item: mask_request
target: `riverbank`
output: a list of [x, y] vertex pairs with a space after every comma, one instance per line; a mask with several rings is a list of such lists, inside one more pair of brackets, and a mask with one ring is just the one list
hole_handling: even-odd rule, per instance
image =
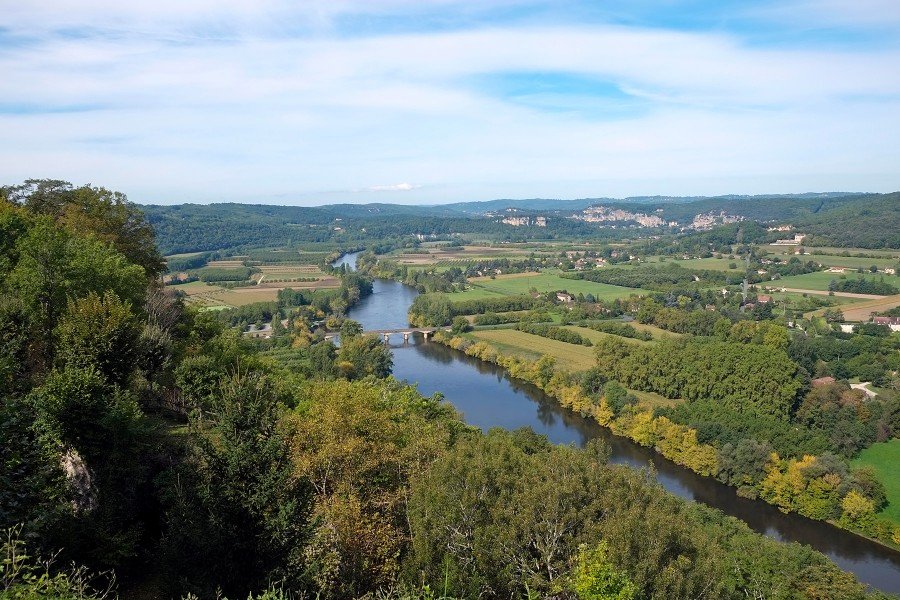
[[[459, 336], [452, 336], [441, 332], [435, 336], [435, 341], [462, 352], [471, 357], [503, 367], [511, 377], [533, 384], [567, 408], [609, 429], [613, 434], [627, 438], [704, 477], [716, 477], [720, 467], [719, 450], [713, 446], [699, 443], [696, 430], [673, 422], [664, 416], [654, 416], [653, 408], [639, 403], [615, 409], [604, 397], [594, 398], [587, 396], [573, 374], [558, 368], [549, 356], [534, 361], [508, 355], [485, 341]], [[871, 504], [859, 494], [851, 492], [841, 500], [841, 519], [821, 518], [807, 510], [795, 510], [781, 501], [801, 469], [814, 466], [815, 457], [805, 457], [801, 460], [784, 460], [774, 455], [767, 465], [766, 479], [759, 485], [734, 486], [739, 496], [769, 503], [785, 513], [795, 512], [812, 519], [826, 522], [876, 543], [895, 552], [900, 551], [900, 528], [882, 519], [875, 519]], [[834, 482], [831, 494], [835, 493], [840, 482]]]

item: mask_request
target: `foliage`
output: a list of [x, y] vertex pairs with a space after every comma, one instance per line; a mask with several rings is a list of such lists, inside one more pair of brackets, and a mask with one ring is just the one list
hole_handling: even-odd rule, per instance
[[103, 188], [86, 185], [76, 188], [68, 182], [51, 180], [28, 180], [20, 185], [0, 188], [0, 197], [24, 206], [32, 214], [49, 216], [60, 226], [69, 231], [91, 236], [100, 241], [110, 244], [130, 262], [143, 268], [147, 276], [157, 276], [165, 270], [165, 263], [156, 248], [153, 229], [140, 209], [128, 200], [124, 194]]
[[287, 436], [279, 427], [280, 409], [276, 391], [265, 377], [254, 374], [237, 374], [225, 381], [213, 400], [211, 414], [215, 416], [211, 427], [198, 420], [193, 421], [193, 434], [189, 447], [189, 459], [164, 480], [168, 509], [162, 546], [170, 583], [208, 595], [219, 587], [227, 594], [245, 595], [251, 591], [263, 589], [269, 581], [282, 581], [294, 587], [303, 583], [305, 571], [303, 550], [309, 537], [309, 515], [312, 491], [308, 483], [293, 473]]
[[140, 352], [139, 343], [142, 327], [131, 311], [130, 305], [121, 301], [113, 292], [107, 291], [102, 298], [92, 291], [82, 299], [70, 301], [65, 315], [58, 327], [58, 359], [65, 365], [80, 368], [96, 367], [97, 371], [110, 383], [124, 385], [133, 370]]
[[388, 376], [393, 366], [393, 360], [390, 350], [377, 336], [359, 335], [342, 341], [337, 353], [336, 366], [348, 379], [358, 379], [371, 375], [381, 378]]
[[611, 339], [598, 341], [595, 345], [598, 364], [628, 388], [655, 392], [667, 397], [693, 401], [710, 399], [739, 412], [785, 418], [794, 406], [801, 384], [796, 375], [797, 369], [784, 352], [732, 343], [707, 340], [663, 340], [652, 346], [622, 345]]
[[580, 325], [596, 331], [644, 341], [649, 341], [653, 339], [653, 335], [646, 331], [639, 331], [634, 326], [627, 323], [608, 321], [602, 321], [598, 322], [590, 322]]
[[595, 548], [589, 549], [582, 547], [579, 552], [578, 561], [573, 576], [573, 586], [580, 600], [632, 600], [636, 597], [637, 589], [624, 573], [617, 571], [608, 559], [608, 551], [606, 543], [602, 543]]
[[887, 295], [892, 295], [900, 293], [900, 289], [896, 286], [884, 281], [883, 277], [878, 281], [863, 278], [861, 275], [858, 279], [847, 279], [838, 281], [834, 287], [834, 291], [864, 294]]
[[460, 426], [450, 409], [436, 398], [423, 398], [412, 389], [393, 382], [383, 383], [367, 382], [318, 383], [310, 388], [298, 411], [287, 416], [285, 424], [295, 473], [312, 482], [317, 498], [314, 513], [315, 527], [307, 553], [311, 575], [319, 593], [326, 597], [358, 597], [390, 586], [398, 577], [399, 561], [409, 535], [406, 514], [406, 495], [410, 481], [421, 474], [442, 453]]

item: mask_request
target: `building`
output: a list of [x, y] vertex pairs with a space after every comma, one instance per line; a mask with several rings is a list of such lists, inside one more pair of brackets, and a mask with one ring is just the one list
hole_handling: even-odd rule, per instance
[[896, 317], [874, 316], [872, 322], [875, 324], [889, 327], [893, 331], [900, 331], [900, 317]]
[[571, 295], [566, 293], [558, 292], [556, 295], [557, 300], [564, 303], [568, 304], [572, 303], [574, 299]]
[[773, 298], [771, 296], [767, 295], [758, 295], [757, 298], [757, 302], [763, 304], [768, 304], [773, 302]]

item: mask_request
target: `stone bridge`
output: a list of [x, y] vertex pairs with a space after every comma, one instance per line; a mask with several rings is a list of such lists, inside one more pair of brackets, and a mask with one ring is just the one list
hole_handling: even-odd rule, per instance
[[[425, 340], [438, 330], [451, 331], [451, 327], [426, 327], [424, 328], [410, 327], [405, 328], [387, 329], [367, 330], [362, 333], [365, 335], [381, 335], [386, 343], [389, 341], [391, 335], [398, 334], [402, 334], [404, 341], [408, 341], [410, 336], [414, 333], [420, 333], [424, 336]], [[338, 335], [337, 333], [330, 333], [325, 335], [326, 340], [332, 339]]]

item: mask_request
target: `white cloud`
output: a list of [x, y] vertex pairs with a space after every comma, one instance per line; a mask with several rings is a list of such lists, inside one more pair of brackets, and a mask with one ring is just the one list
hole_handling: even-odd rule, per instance
[[377, 185], [366, 188], [366, 191], [377, 192], [400, 192], [411, 191], [419, 187], [408, 183], [398, 183], [400, 184], [388, 185]]
[[[486, 198], [496, 196], [804, 191], [808, 189], [900, 189], [900, 50], [894, 47], [847, 51], [748, 47], [739, 38], [722, 33], [683, 32], [600, 25], [569, 27], [501, 27], [460, 31], [344, 38], [328, 34], [310, 36], [261, 35], [273, 19], [330, 23], [340, 11], [397, 10], [406, 0], [371, 5], [362, 2], [304, 4], [305, 10], [293, 10], [288, 2], [113, 3], [87, 0], [77, 12], [56, 11], [56, 2], [21, 3], [1, 18], [23, 32], [46, 15], [51, 25], [37, 26], [40, 39], [0, 49], [5, 97], [0, 101], [0, 129], [6, 142], [0, 150], [0, 183], [43, 175], [120, 187], [137, 200], [252, 200], [289, 196], [294, 201], [334, 200], [341, 194], [326, 190], [417, 191], [416, 198], [435, 200]], [[538, 109], [510, 101], [473, 83], [501, 72], [557, 72], [606, 80], [640, 101], [641, 111], [607, 115], [604, 102], [585, 94], [576, 104]], [[237, 33], [226, 43], [199, 37], [189, 44], [171, 43], [166, 24], [204, 21], [213, 13]], [[102, 25], [127, 31], [152, 29], [156, 35], [59, 37], [39, 28], [97, 20]], [[375, 181], [416, 181], [416, 184], [370, 185]]]

